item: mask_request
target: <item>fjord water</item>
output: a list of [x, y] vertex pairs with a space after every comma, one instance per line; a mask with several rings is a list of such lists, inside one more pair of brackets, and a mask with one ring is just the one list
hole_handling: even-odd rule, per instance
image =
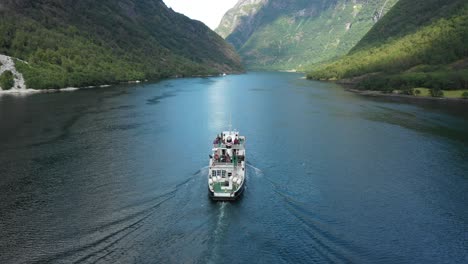
[[[333, 84], [308, 81], [293, 73], [251, 73], [243, 75], [211, 78], [173, 79], [157, 83], [82, 90], [66, 93], [0, 97], [0, 263], [66, 263], [70, 262], [97, 263], [253, 263], [461, 263], [467, 261], [468, 212], [468, 120], [466, 109], [460, 110], [435, 102], [414, 105], [400, 102], [368, 98], [347, 92]], [[230, 115], [234, 127], [247, 137], [248, 164], [246, 189], [242, 199], [234, 203], [216, 203], [209, 201], [207, 193], [208, 158], [215, 135], [228, 126]]]

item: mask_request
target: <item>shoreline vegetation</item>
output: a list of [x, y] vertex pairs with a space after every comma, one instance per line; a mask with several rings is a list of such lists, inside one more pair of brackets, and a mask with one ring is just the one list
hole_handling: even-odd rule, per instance
[[[127, 80], [105, 84], [82, 86], [75, 86], [56, 88], [51, 87], [47, 89], [47, 87], [38, 89], [27, 86], [24, 78], [20, 71], [17, 70], [16, 66], [18, 62], [28, 66], [28, 62], [15, 58], [0, 54], [0, 95], [5, 94], [19, 94], [23, 95], [26, 94], [49, 93], [67, 92], [85, 89], [106, 88], [114, 85], [137, 84], [144, 82], [159, 81], [167, 79], [188, 78], [197, 78], [218, 77], [225, 76], [227, 73], [215, 74], [179, 75], [178, 74], [156, 79], [132, 80]], [[228, 73], [232, 74], [236, 73]]]
[[416, 87], [409, 88], [405, 87], [400, 87], [396, 86], [392, 89], [363, 89], [360, 85], [362, 79], [368, 78], [368, 74], [364, 76], [362, 76], [349, 79], [337, 80], [318, 80], [320, 81], [333, 82], [343, 86], [345, 90], [363, 95], [374, 96], [401, 97], [407, 98], [426, 99], [432, 99], [436, 100], [443, 99], [447, 99], [450, 101], [464, 101], [468, 102], [468, 89], [442, 89], [438, 88]]
[[5, 90], [11, 91], [27, 89], [26, 88], [25, 80], [22, 73], [17, 70], [15, 62], [15, 58], [10, 57], [2, 54], [0, 54], [0, 91]]
[[13, 71], [7, 70], [0, 74], [0, 88], [4, 90], [9, 90], [13, 88], [14, 86], [15, 81], [14, 80], [14, 76], [12, 72]]
[[328, 62], [310, 66], [308, 71], [307, 78], [312, 80], [335, 81], [346, 86], [359, 93], [380, 95], [403, 96], [418, 98], [464, 98], [468, 98], [468, 50], [466, 44], [468, 40], [468, 3], [464, 0], [449, 0], [442, 4], [436, 0], [400, 0], [366, 35], [347, 55]]
[[23, 74], [27, 87], [35, 89], [58, 89], [66, 87], [78, 87], [97, 86], [105, 84], [115, 84], [136, 80], [159, 80], [175, 76], [201, 76], [240, 72], [244, 70], [234, 49], [219, 36], [202, 23], [188, 18], [170, 9], [161, 1], [144, 0], [140, 1], [131, 0], [124, 3], [118, 3], [110, 0], [69, 2], [71, 1], [45, 1], [23, 0], [21, 1], [8, 1], [0, 5], [0, 53], [23, 60], [15, 61], [17, 70]]
[[[451, 102], [458, 103], [468, 104], [468, 95], [466, 98], [462, 97], [435, 97], [428, 95], [410, 95], [402, 93], [397, 90], [391, 93], [381, 91], [371, 90], [364, 90], [354, 89], [349, 87], [343, 86], [346, 91], [365, 96], [374, 97], [400, 98], [403, 98], [413, 100], [439, 101]], [[426, 88], [414, 88], [417, 89], [428, 89]], [[468, 90], [464, 91], [464, 92], [468, 91]]]

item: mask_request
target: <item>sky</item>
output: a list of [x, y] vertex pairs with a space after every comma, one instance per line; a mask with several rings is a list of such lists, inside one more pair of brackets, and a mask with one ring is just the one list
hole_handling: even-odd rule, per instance
[[167, 6], [172, 8], [175, 12], [181, 13], [193, 19], [201, 21], [209, 27], [214, 30], [219, 24], [224, 14], [237, 3], [238, 0], [163, 0]]

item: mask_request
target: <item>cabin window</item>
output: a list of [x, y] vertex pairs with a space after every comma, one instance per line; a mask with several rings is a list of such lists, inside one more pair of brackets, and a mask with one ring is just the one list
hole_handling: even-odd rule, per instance
[[224, 169], [222, 172], [222, 177], [225, 177], [226, 175], [226, 171]]
[[215, 177], [216, 175], [216, 171], [214, 170], [212, 170], [212, 177]]
[[221, 170], [218, 170], [217, 172], [217, 176], [221, 176]]

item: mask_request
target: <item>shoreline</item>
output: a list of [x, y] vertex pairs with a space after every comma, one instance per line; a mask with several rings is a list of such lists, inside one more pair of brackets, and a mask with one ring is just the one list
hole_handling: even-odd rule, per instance
[[410, 101], [419, 102], [425, 101], [428, 102], [432, 101], [433, 102], [442, 102], [462, 104], [468, 104], [468, 99], [460, 98], [437, 97], [427, 96], [423, 96], [409, 95], [394, 93], [384, 93], [383, 91], [373, 90], [361, 90], [355, 88], [360, 79], [361, 79], [369, 75], [360, 76], [353, 78], [349, 79], [335, 80], [320, 80], [318, 81], [331, 82], [337, 84], [343, 87], [344, 90], [357, 94], [364, 96], [371, 97], [375, 97], [399, 99], [405, 99]]
[[79, 87], [70, 87], [55, 89], [29, 89], [31, 88], [23, 89], [18, 89], [14, 88], [7, 90], [0, 90], [0, 96], [5, 95], [28, 95], [33, 94], [50, 93], [71, 92], [84, 89], [89, 89], [102, 88], [109, 87], [112, 85], [101, 85], [97, 86]]
[[223, 73], [225, 74], [205, 75], [181, 76], [177, 76], [177, 75], [159, 79], [151, 80], [138, 80], [126, 81], [118, 83], [112, 84], [107, 84], [91, 86], [77, 87], [69, 87], [54, 89], [40, 89], [24, 88], [22, 89], [14, 88], [7, 90], [2, 90], [0, 87], [0, 96], [5, 95], [26, 95], [46, 93], [53, 93], [70, 92], [87, 89], [95, 89], [111, 87], [117, 85], [134, 85], [149, 82], [157, 82], [165, 80], [175, 79], [194, 78], [203, 78], [220, 77], [224, 77], [230, 75], [243, 74], [241, 73]]
[[39, 89], [29, 88], [26, 86], [26, 82], [22, 74], [18, 72], [15, 65], [14, 60], [18, 60], [28, 64], [28, 62], [12, 57], [0, 53], [0, 74], [7, 70], [11, 71], [13, 73], [15, 82], [12, 88], [5, 90], [0, 87], [0, 96], [5, 95], [25, 95], [43, 93], [51, 93], [68, 92], [86, 89], [103, 88], [117, 85], [134, 84], [138, 84], [151, 81], [158, 82], [164, 80], [170, 79], [189, 78], [198, 78], [221, 77], [234, 74], [241, 74], [245, 72], [241, 71], [223, 72], [218, 74], [196, 75], [176, 75], [159, 78], [155, 79], [133, 80], [124, 81], [107, 84], [87, 86], [77, 87], [67, 87], [52, 89]]
[[[380, 91], [368, 90], [361, 90], [355, 89], [348, 87], [343, 87], [346, 91], [364, 96], [373, 97], [389, 98], [400, 99], [407, 99], [417, 101], [422, 101], [445, 102], [456, 103], [467, 104], [468, 106], [468, 99], [458, 98], [435, 97], [423, 96], [416, 96], [400, 94], [389, 93], [385, 93]], [[344, 86], [346, 85], [340, 84]]]

